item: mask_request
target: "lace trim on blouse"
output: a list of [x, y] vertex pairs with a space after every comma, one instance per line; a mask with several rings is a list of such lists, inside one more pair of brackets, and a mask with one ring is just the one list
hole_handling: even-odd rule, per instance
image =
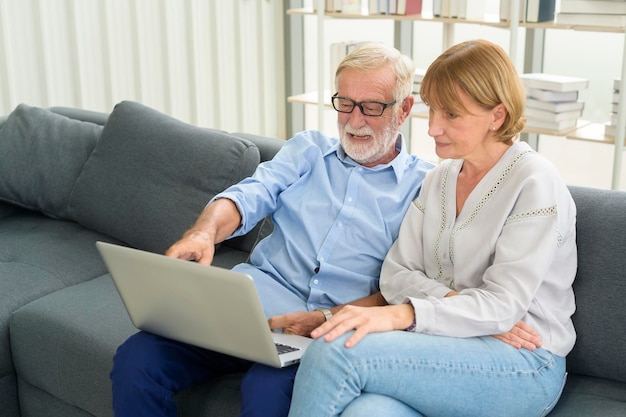
[[[482, 197], [468, 218], [461, 224], [452, 231], [450, 238], [450, 242], [454, 242], [457, 232], [470, 225], [474, 220], [478, 214], [490, 199], [495, 195], [512, 171], [517, 162], [523, 158], [527, 154], [531, 152], [531, 149], [518, 154], [503, 170], [490, 188]], [[441, 210], [442, 214], [439, 231], [435, 240], [435, 244], [433, 250], [435, 255], [440, 254], [440, 247], [444, 232], [447, 219], [446, 209], [447, 205], [448, 185], [448, 181], [451, 166], [448, 166], [442, 183], [441, 194]], [[443, 279], [443, 265], [439, 256], [434, 256], [438, 264], [438, 275], [436, 279], [441, 282]], [[454, 245], [450, 244], [450, 262], [454, 265]], [[448, 284], [452, 290], [455, 290], [454, 280], [452, 278]]]

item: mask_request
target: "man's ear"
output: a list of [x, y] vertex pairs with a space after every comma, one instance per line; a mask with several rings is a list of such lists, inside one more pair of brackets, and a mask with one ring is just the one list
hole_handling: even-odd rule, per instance
[[399, 121], [399, 125], [403, 125], [402, 124], [409, 116], [413, 107], [414, 101], [414, 97], [415, 96], [411, 95], [404, 99], [401, 105], [400, 110], [398, 114]]

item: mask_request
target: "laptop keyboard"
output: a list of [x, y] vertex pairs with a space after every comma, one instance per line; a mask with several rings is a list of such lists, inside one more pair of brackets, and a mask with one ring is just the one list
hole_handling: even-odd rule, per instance
[[287, 345], [276, 343], [275, 342], [276, 349], [277, 347], [278, 354], [281, 354], [295, 351], [300, 350], [299, 348]]

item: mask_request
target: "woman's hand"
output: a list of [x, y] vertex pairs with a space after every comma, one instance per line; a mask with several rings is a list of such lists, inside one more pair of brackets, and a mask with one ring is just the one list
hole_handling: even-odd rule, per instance
[[329, 342], [351, 330], [355, 330], [351, 337], [346, 341], [345, 346], [349, 348], [354, 346], [367, 334], [373, 332], [381, 332], [408, 328], [413, 323], [414, 317], [414, 311], [411, 304], [401, 304], [377, 307], [360, 307], [349, 305], [344, 307], [329, 320], [311, 332], [311, 337], [318, 338], [323, 336], [325, 341]]
[[[539, 334], [532, 328], [524, 322], [520, 320], [512, 329], [505, 333], [493, 335], [491, 336], [503, 342], [508, 344], [517, 349], [524, 348], [528, 350], [533, 351], [542, 345], [542, 340]], [[444, 297], [451, 297], [460, 294], [456, 291], [451, 291]]]
[[542, 340], [540, 336], [536, 331], [523, 321], [519, 321], [511, 330], [505, 333], [494, 335], [491, 336], [518, 349], [523, 348], [533, 351], [542, 345]]

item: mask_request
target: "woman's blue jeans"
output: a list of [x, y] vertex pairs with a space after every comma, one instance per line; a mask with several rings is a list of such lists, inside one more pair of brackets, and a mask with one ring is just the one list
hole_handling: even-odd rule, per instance
[[330, 343], [318, 339], [307, 349], [297, 374], [289, 417], [356, 416], [378, 417], [383, 416], [405, 417], [470, 416], [488, 417], [493, 416], [521, 417], [544, 416], [550, 412], [560, 397], [566, 378], [565, 359], [542, 349], [534, 350], [516, 349], [491, 337], [460, 338], [442, 337], [402, 331], [369, 334], [354, 347], [347, 348], [343, 345], [350, 333]]

